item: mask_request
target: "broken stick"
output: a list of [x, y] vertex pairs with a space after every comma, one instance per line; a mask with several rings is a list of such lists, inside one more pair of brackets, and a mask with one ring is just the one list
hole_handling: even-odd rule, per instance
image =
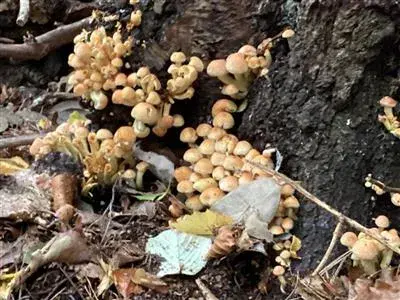
[[88, 17], [81, 20], [70, 24], [61, 26], [35, 38], [35, 42], [18, 44], [0, 44], [0, 58], [7, 58], [21, 61], [32, 60], [39, 60], [52, 51], [71, 42], [77, 34], [79, 34], [81, 30], [89, 25], [92, 18]]
[[29, 18], [30, 12], [30, 1], [28, 0], [20, 0], [19, 3], [19, 11], [18, 16], [16, 22], [17, 25], [22, 27], [23, 26], [26, 24]]
[[395, 253], [400, 254], [400, 249], [392, 246], [382, 237], [356, 221], [346, 216], [340, 212], [330, 206], [326, 203], [316, 197], [305, 189], [298, 183], [288, 177], [287, 176], [272, 169], [269, 169], [259, 164], [246, 160], [248, 163], [261, 169], [281, 182], [287, 183], [304, 196], [309, 200], [325, 210], [334, 216], [340, 221], [342, 221], [352, 227], [359, 231], [364, 233], [369, 236], [378, 241], [385, 246], [390, 249]]

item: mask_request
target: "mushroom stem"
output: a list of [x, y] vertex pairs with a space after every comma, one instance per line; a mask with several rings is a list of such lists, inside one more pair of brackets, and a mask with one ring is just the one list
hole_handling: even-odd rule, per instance
[[393, 111], [394, 110], [390, 107], [384, 107], [384, 112], [387, 117], [392, 119], [393, 117], [394, 119]]
[[389, 249], [384, 249], [382, 253], [382, 258], [380, 264], [380, 268], [383, 269], [388, 268], [390, 265], [393, 255], [393, 251]]
[[162, 116], [166, 116], [170, 115], [170, 110], [172, 105], [169, 103], [164, 103], [163, 108]]
[[232, 84], [236, 85], [240, 92], [246, 92], [248, 89], [248, 84], [249, 82], [245, 75], [249, 73], [245, 73], [243, 74], [234, 74], [235, 80], [236, 81]]
[[376, 266], [376, 261], [374, 260], [360, 260], [361, 265], [366, 273], [366, 274], [371, 275], [375, 273], [377, 271]]
[[280, 289], [283, 294], [287, 294], [286, 293], [285, 289], [284, 289], [287, 283], [283, 275], [279, 275], [281, 276], [278, 276], [278, 279], [280, 283]]
[[141, 162], [135, 167], [137, 168], [136, 181], [136, 185], [137, 189], [142, 190], [143, 188], [143, 177], [145, 173], [148, 168], [149, 164], [145, 162]]
[[236, 81], [231, 75], [227, 74], [226, 75], [222, 75], [217, 77], [220, 81], [227, 85], [229, 84], [233, 84], [236, 85]]
[[136, 130], [137, 131], [142, 132], [146, 130], [146, 126], [143, 122], [136, 120], [135, 120], [133, 124], [133, 126]]

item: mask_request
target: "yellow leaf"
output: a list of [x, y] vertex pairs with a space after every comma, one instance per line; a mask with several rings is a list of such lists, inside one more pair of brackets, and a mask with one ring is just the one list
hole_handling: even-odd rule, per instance
[[17, 273], [4, 274], [0, 274], [0, 300], [5, 300], [9, 299], [9, 297], [12, 291], [14, 285], [14, 281], [17, 277], [19, 274], [19, 272], [15, 272]]
[[179, 231], [191, 234], [200, 235], [213, 235], [214, 230], [222, 226], [226, 225], [230, 225], [234, 222], [232, 218], [216, 212], [209, 210], [203, 212], [195, 212], [192, 214], [181, 217], [175, 222], [170, 225], [173, 228]]
[[10, 175], [19, 171], [29, 168], [29, 164], [24, 161], [21, 157], [17, 156], [10, 158], [0, 158], [0, 174], [5, 175]]
[[297, 237], [293, 235], [292, 240], [292, 242], [290, 248], [290, 252], [293, 258], [297, 258], [300, 259], [299, 255], [298, 257], [297, 254], [297, 250], [298, 252], [301, 248], [301, 240]]

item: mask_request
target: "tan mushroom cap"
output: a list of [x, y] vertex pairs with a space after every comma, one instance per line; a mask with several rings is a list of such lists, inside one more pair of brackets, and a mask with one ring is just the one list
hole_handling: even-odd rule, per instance
[[217, 77], [222, 76], [228, 74], [228, 72], [226, 68], [226, 63], [225, 59], [218, 59], [211, 61], [207, 67], [207, 74], [212, 77]]
[[149, 163], [145, 162], [146, 161], [143, 161], [139, 162], [136, 166], [136, 168], [138, 172], [145, 172], [149, 166]]
[[229, 85], [224, 85], [221, 91], [221, 93], [225, 95], [232, 96], [237, 95], [235, 94], [239, 93], [239, 90], [237, 86], [233, 84], [227, 84]]
[[216, 142], [215, 147], [215, 151], [221, 153], [228, 154], [232, 154], [238, 142], [238, 138], [235, 136], [231, 134], [226, 134], [228, 135], [225, 135], [220, 139]]
[[222, 179], [226, 176], [226, 172], [228, 172], [221, 166], [217, 166], [217, 167], [213, 169], [212, 176], [214, 179], [218, 181]]
[[242, 74], [247, 72], [248, 70], [248, 66], [243, 54], [241, 53], [233, 53], [228, 56], [226, 60], [226, 70], [229, 72], [233, 74]]
[[283, 31], [281, 36], [283, 37], [281, 38], [287, 38], [285, 39], [293, 37], [295, 34], [295, 33], [292, 29], [288, 28], [289, 29], [286, 29]]
[[246, 184], [247, 184], [254, 180], [253, 175], [251, 172], [243, 171], [245, 172], [241, 172], [239, 179], [239, 185]]
[[211, 163], [215, 166], [222, 166], [225, 160], [226, 156], [226, 155], [222, 153], [215, 152], [211, 155], [210, 159]]
[[208, 124], [204, 123], [197, 125], [196, 131], [197, 135], [201, 137], [206, 137], [210, 132], [212, 128], [212, 126]]
[[[204, 176], [198, 173], [194, 172], [192, 172], [191, 176], [190, 174], [189, 180], [193, 183], [194, 183], [203, 178], [204, 178]], [[207, 176], [206, 174], [205, 176]]]
[[213, 126], [225, 129], [229, 129], [233, 128], [234, 124], [235, 124], [233, 116], [229, 113], [224, 111], [220, 111], [213, 119]]
[[274, 225], [270, 227], [269, 230], [273, 235], [279, 235], [284, 233], [284, 231], [282, 227], [278, 225]]
[[211, 187], [218, 187], [218, 185], [216, 181], [212, 178], [210, 177], [206, 177], [208, 178], [202, 178], [193, 183], [193, 187], [195, 190], [201, 193], [202, 192], [208, 188]]
[[205, 175], [212, 174], [214, 167], [211, 163], [211, 161], [207, 158], [202, 158], [194, 164], [194, 171], [202, 175]]
[[187, 180], [182, 180], [184, 181], [179, 182], [177, 186], [177, 188], [178, 192], [182, 193], [187, 194], [193, 193], [195, 191], [193, 187], [193, 183], [191, 181]]
[[389, 219], [387, 219], [389, 218], [383, 215], [378, 216], [375, 220], [375, 223], [377, 227], [381, 228], [385, 228], [389, 227], [390, 223]]
[[183, 156], [183, 159], [188, 162], [192, 164], [193, 164], [200, 160], [203, 156], [201, 152], [196, 148], [189, 148], [191, 149], [186, 150]]
[[233, 151], [233, 154], [239, 156], [243, 156], [247, 155], [248, 152], [252, 149], [252, 145], [248, 142], [243, 140], [244, 141], [239, 141], [236, 145]]
[[197, 72], [202, 72], [204, 69], [204, 65], [202, 61], [199, 57], [196, 56], [192, 56], [190, 59], [189, 64], [195, 68]]
[[283, 205], [287, 208], [295, 208], [295, 209], [300, 207], [300, 204], [297, 198], [293, 196], [289, 196], [291, 197], [287, 197], [283, 202]]
[[226, 133], [226, 131], [224, 129], [216, 127], [212, 127], [207, 136], [209, 139], [218, 140], [222, 138]]
[[281, 227], [286, 231], [291, 231], [289, 230], [293, 229], [294, 225], [294, 220], [292, 218], [288, 217], [287, 217], [282, 220]]
[[285, 268], [281, 266], [275, 266], [273, 269], [272, 274], [275, 276], [283, 276], [285, 272]]
[[352, 253], [358, 258], [361, 260], [372, 260], [376, 258], [379, 253], [379, 249], [374, 241], [366, 238], [363, 238], [356, 241], [351, 249]]
[[223, 166], [226, 170], [233, 171], [240, 171], [243, 166], [244, 162], [243, 161], [240, 157], [232, 155], [228, 155], [224, 161]]
[[400, 206], [400, 193], [391, 193], [391, 202], [396, 206]]
[[185, 206], [194, 211], [201, 211], [204, 207], [200, 200], [200, 196], [198, 195], [194, 195], [190, 197], [185, 201]]
[[123, 143], [127, 145], [132, 145], [136, 140], [136, 136], [134, 130], [131, 126], [121, 126], [123, 127], [118, 128], [113, 137], [113, 139], [116, 144], [121, 143]]
[[144, 102], [140, 102], [133, 108], [131, 114], [134, 119], [138, 121], [142, 122], [146, 124], [152, 125], [156, 124], [159, 118], [159, 113], [157, 109], [152, 105], [148, 103]]
[[204, 139], [202, 143], [199, 145], [198, 150], [204, 155], [212, 155], [215, 151], [215, 140], [208, 139]]
[[212, 117], [215, 117], [218, 113], [223, 111], [227, 112], [232, 113], [236, 112], [237, 108], [237, 106], [233, 101], [226, 99], [219, 99], [213, 104], [212, 109]]
[[183, 126], [185, 122], [183, 116], [179, 114], [174, 114], [173, 117], [173, 127], [181, 127]]
[[222, 190], [217, 187], [212, 187], [208, 188], [204, 191], [201, 194], [199, 198], [202, 204], [209, 206], [210, 206], [222, 198], [225, 194]]
[[178, 64], [181, 64], [187, 60], [186, 55], [182, 52], [173, 52], [170, 57], [171, 62]]
[[195, 129], [191, 127], [187, 127], [182, 130], [180, 134], [180, 140], [185, 143], [194, 143], [197, 139], [198, 135], [197, 137], [196, 131]]
[[341, 236], [340, 241], [340, 243], [344, 246], [351, 248], [356, 243], [358, 239], [357, 235], [353, 232], [346, 232]]
[[219, 182], [219, 187], [222, 191], [226, 192], [230, 192], [237, 188], [239, 184], [238, 181], [237, 177], [233, 176], [229, 176], [222, 178]]
[[381, 99], [380, 98], [379, 104], [384, 107], [394, 108], [397, 104], [397, 101], [392, 98], [388, 96], [386, 96]]
[[290, 184], [284, 184], [281, 188], [281, 195], [286, 198], [287, 197], [292, 196], [294, 194], [295, 190]]
[[246, 56], [252, 57], [257, 55], [257, 50], [254, 46], [250, 45], [243, 45], [238, 51], [238, 53], [240, 53]]
[[112, 139], [113, 137], [113, 135], [111, 131], [107, 129], [101, 128], [103, 129], [99, 129], [96, 133], [96, 136], [97, 140], [104, 141], [102, 140], [108, 139]]
[[190, 176], [193, 172], [189, 167], [185, 166], [183, 166], [176, 168], [174, 171], [174, 175], [175, 179], [179, 182], [186, 180], [189, 180]]

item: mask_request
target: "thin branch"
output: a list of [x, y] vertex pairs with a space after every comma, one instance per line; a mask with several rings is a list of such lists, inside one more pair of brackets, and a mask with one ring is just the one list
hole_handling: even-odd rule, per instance
[[0, 57], [9, 58], [21, 61], [32, 60], [39, 60], [52, 51], [71, 42], [77, 34], [79, 34], [81, 30], [89, 25], [92, 18], [88, 17], [81, 20], [70, 24], [61, 26], [35, 38], [35, 42], [31, 43], [13, 44], [0, 44]]
[[20, 0], [19, 3], [19, 11], [16, 22], [17, 25], [22, 27], [23, 26], [26, 24], [29, 18], [30, 12], [30, 1], [28, 0]]
[[279, 182], [283, 182], [288, 184], [304, 196], [309, 200], [325, 210], [334, 216], [339, 220], [343, 220], [343, 222], [354, 228], [358, 231], [362, 232], [378, 241], [385, 246], [390, 249], [395, 253], [400, 254], [400, 249], [392, 246], [384, 239], [380, 235], [375, 233], [356, 221], [346, 216], [319, 199], [315, 196], [302, 187], [301, 185], [289, 178], [285, 175], [274, 170], [266, 168], [266, 167], [256, 163], [246, 160], [250, 164], [256, 166], [277, 179]]
[[204, 283], [198, 278], [195, 281], [195, 282], [203, 295], [205, 299], [206, 300], [218, 300], [218, 299]]
[[323, 257], [317, 267], [312, 274], [312, 276], [314, 276], [318, 274], [322, 269], [328, 260], [335, 246], [340, 235], [343, 222], [341, 221], [339, 221], [333, 233], [331, 241]]
[[394, 187], [393, 187], [386, 185], [382, 182], [372, 178], [368, 177], [367, 178], [367, 182], [371, 182], [370, 183], [377, 186], [383, 190], [383, 191], [388, 192], [396, 193], [400, 193], [400, 188]]
[[16, 147], [30, 144], [37, 138], [43, 136], [43, 134], [30, 134], [32, 135], [27, 135], [19, 136], [4, 138], [0, 138], [0, 149], [11, 147]]

